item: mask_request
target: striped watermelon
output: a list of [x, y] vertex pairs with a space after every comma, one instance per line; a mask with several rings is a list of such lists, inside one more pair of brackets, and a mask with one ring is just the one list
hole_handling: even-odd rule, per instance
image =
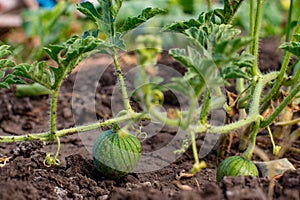
[[232, 156], [230, 157], [229, 157], [223, 161], [222, 161], [217, 170], [217, 181], [220, 182], [224, 176], [258, 176], [259, 174], [258, 170], [255, 164], [249, 160], [247, 160], [239, 156]]
[[99, 135], [95, 142], [93, 149], [93, 157], [94, 163], [98, 171], [103, 175], [109, 178], [117, 179], [121, 177], [126, 175], [128, 172], [132, 171], [137, 164], [140, 158], [141, 152], [142, 150], [140, 142], [137, 138], [131, 135], [120, 130], [116, 133], [111, 129]]

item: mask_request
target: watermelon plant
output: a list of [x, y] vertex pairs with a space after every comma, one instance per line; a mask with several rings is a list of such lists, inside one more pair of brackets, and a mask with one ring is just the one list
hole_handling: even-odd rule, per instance
[[[190, 172], [196, 173], [206, 166], [199, 158], [196, 141], [202, 133], [223, 135], [235, 130], [241, 130], [241, 150], [245, 150], [242, 155], [230, 157], [223, 161], [218, 169], [217, 176], [218, 182], [225, 176], [249, 175], [258, 176], [257, 167], [252, 163], [251, 158], [255, 148], [257, 135], [262, 128], [270, 130], [270, 126], [280, 114], [285, 112], [287, 107], [296, 101], [300, 90], [299, 74], [300, 40], [300, 19], [297, 19], [297, 26], [292, 26], [292, 0], [289, 12], [288, 28], [285, 43], [280, 46], [284, 51], [283, 61], [280, 70], [266, 73], [261, 72], [258, 64], [259, 32], [262, 20], [262, 10], [265, 0], [250, 0], [249, 36], [241, 36], [240, 30], [231, 25], [232, 19], [244, 0], [224, 0], [224, 8], [212, 9], [211, 1], [207, 1], [209, 5], [209, 11], [200, 13], [197, 18], [168, 24], [161, 29], [165, 32], [174, 32], [182, 34], [189, 43], [185, 48], [174, 48], [169, 50], [169, 55], [185, 67], [186, 71], [182, 77], [173, 77], [169, 83], [164, 82], [164, 77], [160, 77], [158, 71], [157, 58], [161, 51], [161, 41], [154, 35], [145, 35], [137, 38], [137, 71], [134, 81], [135, 87], [134, 98], [141, 106], [141, 112], [133, 109], [118, 58], [118, 53], [127, 50], [123, 39], [127, 32], [136, 28], [143, 23], [157, 15], [164, 14], [165, 10], [158, 8], [146, 8], [137, 16], [126, 18], [122, 24], [116, 25], [118, 14], [122, 6], [123, 0], [99, 0], [99, 8], [87, 1], [77, 5], [77, 9], [96, 24], [96, 30], [86, 31], [83, 36], [73, 36], [61, 44], [51, 44], [43, 49], [57, 65], [49, 67], [45, 61], [38, 61], [31, 64], [25, 63], [17, 64], [7, 57], [10, 53], [8, 45], [3, 45], [0, 49], [0, 87], [7, 88], [14, 84], [24, 83], [28, 81], [40, 84], [48, 90], [51, 96], [49, 131], [18, 136], [0, 136], [0, 142], [15, 142], [36, 140], [50, 142], [57, 141], [57, 150], [54, 156], [47, 154], [44, 163], [47, 166], [59, 165], [60, 137], [96, 129], [102, 127], [111, 127], [108, 131], [100, 134], [96, 140], [93, 149], [93, 155], [95, 166], [102, 174], [112, 178], [119, 178], [133, 170], [139, 161], [142, 151], [141, 144], [137, 138], [138, 130], [133, 128], [133, 122], [140, 122], [144, 120], [156, 120], [168, 126], [176, 127], [184, 131], [188, 137], [182, 141], [182, 148], [175, 152], [181, 152], [191, 145], [195, 162]], [[57, 96], [62, 83], [77, 65], [81, 61], [91, 55], [99, 52], [108, 54], [113, 60], [123, 102], [123, 109], [114, 117], [105, 121], [58, 130], [56, 124]], [[183, 109], [175, 109], [173, 115], [161, 109], [165, 97], [166, 87], [189, 98], [189, 105]], [[210, 122], [210, 116], [217, 108], [222, 108], [227, 114], [228, 119], [232, 119], [232, 113], [239, 112], [239, 119], [222, 125], [216, 125]], [[230, 80], [234, 80], [236, 84], [237, 96], [232, 102], [227, 101], [230, 97], [223, 92], [224, 85], [230, 85]], [[292, 66], [288, 68], [292, 53], [299, 59]], [[291, 134], [293, 138], [299, 137], [299, 130], [296, 134]], [[278, 153], [278, 146], [274, 145], [274, 153]], [[283, 97], [280, 95], [283, 91], [287, 94]], [[273, 109], [274, 101], [278, 102]], [[123, 128], [120, 124], [127, 124]]]

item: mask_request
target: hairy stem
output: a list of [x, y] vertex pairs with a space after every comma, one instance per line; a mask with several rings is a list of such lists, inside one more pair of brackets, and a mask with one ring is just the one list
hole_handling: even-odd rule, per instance
[[195, 162], [195, 163], [199, 163], [199, 159], [197, 149], [196, 143], [196, 139], [194, 131], [191, 131], [190, 135], [191, 134], [192, 147], [193, 155]]
[[129, 111], [133, 111], [132, 110], [129, 99], [125, 85], [124, 80], [121, 69], [121, 67], [117, 58], [117, 55], [116, 50], [114, 50], [113, 57], [114, 62], [115, 66], [115, 68], [117, 76], [120, 86], [123, 100], [125, 109]]
[[[114, 124], [129, 120], [135, 119], [139, 119], [141, 120], [145, 119], [149, 119], [149, 115], [141, 113], [128, 113], [128, 114], [108, 120], [104, 122], [97, 122], [92, 124], [79, 126], [77, 127], [70, 128], [56, 131], [56, 132], [55, 136], [60, 137], [71, 135], [77, 133], [89, 131], [94, 130], [98, 128], [110, 126]], [[0, 136], [0, 143], [3, 142], [14, 142], [31, 141], [35, 140], [40, 141], [51, 141], [49, 138], [49, 132], [43, 132], [41, 133], [29, 134], [17, 136]]]
[[204, 127], [200, 127], [196, 130], [199, 130], [199, 132], [204, 132], [206, 131], [207, 133], [224, 134], [234, 130], [236, 130], [242, 127], [250, 124], [260, 119], [262, 117], [260, 116], [251, 116], [249, 115], [248, 117], [239, 121], [235, 122], [222, 126], [211, 126], [205, 129], [202, 128]]
[[57, 100], [58, 90], [54, 90], [51, 97], [51, 101], [50, 116], [50, 127], [49, 140], [52, 141], [55, 139], [56, 129], [56, 123], [57, 113], [56, 115], [57, 109]]
[[209, 126], [208, 128], [204, 128], [203, 126], [196, 128], [200, 133], [206, 131], [209, 133], [216, 133], [221, 134], [230, 132], [230, 131], [238, 129], [246, 125], [248, 125], [256, 121], [260, 121], [262, 117], [260, 116], [258, 111], [259, 107], [260, 97], [263, 88], [265, 84], [274, 79], [278, 76], [276, 72], [272, 72], [260, 78], [258, 78], [257, 82], [255, 85], [254, 91], [254, 95], [251, 102], [250, 108], [250, 112], [248, 117], [239, 121], [227, 125], [221, 126]]
[[202, 106], [201, 112], [200, 115], [200, 123], [202, 124], [206, 124], [207, 122], [207, 117], [209, 110], [209, 108], [211, 100], [211, 96], [209, 88], [207, 88], [205, 92], [203, 101]]
[[258, 120], [254, 123], [253, 127], [250, 137], [250, 141], [248, 147], [244, 153], [242, 155], [243, 158], [247, 160], [250, 160], [252, 156], [256, 143], [256, 137], [258, 133], [260, 121]]
[[207, 0], [207, 9], [209, 12], [212, 8], [212, 0]]
[[[254, 38], [254, 23], [255, 19], [254, 12], [254, 0], [250, 0], [250, 37], [253, 38]], [[249, 52], [251, 53], [253, 50], [253, 45], [250, 45]]]
[[293, 0], [290, 0], [290, 6], [288, 16], [288, 22], [286, 35], [285, 40], [285, 42], [288, 42], [290, 37], [291, 25], [292, 20], [293, 6]]
[[[254, 57], [254, 61], [252, 69], [253, 76], [257, 76], [261, 74], [258, 67], [258, 50], [259, 44], [258, 46], [259, 40], [259, 32], [261, 24], [262, 9], [264, 0], [257, 0], [257, 5], [255, 21], [253, 33], [254, 39], [252, 45], [252, 49], [251, 47], [252, 52], [251, 52]], [[253, 9], [252, 11], [249, 12], [253, 12]]]

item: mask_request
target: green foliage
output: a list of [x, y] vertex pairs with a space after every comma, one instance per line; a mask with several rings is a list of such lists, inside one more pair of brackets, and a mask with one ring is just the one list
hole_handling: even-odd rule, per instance
[[[123, 41], [121, 38], [123, 33], [127, 31], [131, 30], [135, 28], [149, 19], [159, 14], [165, 13], [162, 9], [156, 8], [145, 8], [139, 16], [126, 18], [124, 24], [121, 26], [116, 27], [116, 20], [117, 16], [122, 4], [122, 1], [115, 1], [113, 5], [112, 0], [104, 0], [99, 2], [100, 6], [101, 7], [97, 9], [92, 3], [88, 2], [84, 2], [78, 5], [77, 9], [84, 14], [94, 22], [97, 26], [100, 33], [104, 34], [107, 45], [113, 47], [123, 50], [125, 50], [125, 46]], [[113, 53], [108, 51], [107, 53]]]
[[293, 54], [297, 56], [299, 59], [300, 57], [300, 34], [296, 34], [295, 36], [294, 34], [295, 41], [287, 42], [283, 43], [280, 47], [281, 48], [288, 51]]
[[19, 84], [16, 86], [16, 90], [15, 95], [18, 97], [35, 96], [43, 95], [47, 95], [51, 93], [51, 91], [43, 86], [35, 82], [36, 83], [30, 84]]
[[[106, 126], [116, 126], [121, 122], [127, 122], [125, 130], [136, 122], [154, 119], [170, 126], [174, 126], [187, 132], [192, 145], [192, 149], [195, 162], [191, 172], [195, 173], [205, 167], [204, 163], [199, 161], [196, 142], [198, 133], [216, 133], [221, 134], [240, 129], [248, 126], [251, 131], [248, 148], [241, 157], [235, 156], [223, 161], [217, 176], [219, 180], [226, 175], [258, 175], [254, 164], [249, 161], [254, 151], [256, 137], [260, 128], [264, 128], [271, 124], [274, 120], [291, 102], [299, 92], [300, 88], [298, 68], [295, 64], [293, 77], [288, 81], [289, 93], [283, 100], [277, 98], [277, 94], [282, 89], [281, 85], [287, 76], [287, 67], [290, 60], [290, 54], [286, 52], [283, 64], [279, 73], [273, 72], [262, 74], [258, 69], [258, 48], [261, 7], [260, 0], [256, 9], [251, 10], [252, 14], [256, 11], [256, 19], [251, 21], [253, 30], [252, 38], [241, 36], [240, 31], [230, 24], [233, 17], [243, 0], [224, 0], [224, 8], [201, 13], [198, 17], [170, 24], [164, 27], [163, 31], [174, 31], [180, 33], [188, 40], [189, 44], [182, 49], [178, 48], [170, 49], [168, 53], [188, 70], [182, 77], [172, 78], [170, 83], [166, 84], [159, 74], [159, 68], [156, 64], [158, 55], [161, 51], [161, 41], [154, 35], [144, 35], [137, 38], [138, 47], [136, 51], [138, 64], [137, 75], [134, 80], [137, 88], [135, 92], [141, 102], [141, 112], [136, 112], [132, 109], [120, 65], [118, 61], [118, 50], [126, 50], [123, 37], [128, 31], [136, 28], [155, 16], [166, 12], [161, 8], [150, 8], [140, 9], [138, 15], [126, 17], [123, 22], [117, 25], [118, 16], [123, 4], [123, 0], [98, 0], [100, 6], [96, 8], [91, 2], [83, 2], [77, 6], [78, 10], [87, 16], [97, 26], [96, 30], [85, 32], [82, 37], [74, 36], [62, 43], [48, 44], [43, 49], [57, 65], [48, 67], [47, 61], [36, 60], [33, 64], [23, 63], [17, 65], [7, 58], [10, 54], [8, 45], [0, 46], [0, 87], [8, 88], [10, 84], [21, 83], [27, 80], [40, 90], [51, 93], [50, 124], [49, 133], [42, 133], [24, 136], [0, 137], [0, 141], [24, 141], [28, 140], [57, 141], [58, 148], [54, 158], [47, 153], [45, 164], [54, 165], [61, 163], [57, 160], [60, 147], [60, 137], [77, 132], [87, 131]], [[83, 59], [96, 52], [103, 52], [112, 56], [122, 95], [124, 106], [123, 114], [107, 121], [63, 130], [57, 130], [56, 123], [57, 95], [62, 82]], [[139, 159], [141, 150], [138, 139], [127, 137], [127, 133], [111, 130], [99, 136], [94, 147], [94, 158], [97, 169], [116, 178], [124, 175], [134, 167]], [[179, 111], [176, 107], [174, 113], [162, 112], [165, 88], [173, 89], [188, 98], [190, 104]], [[224, 108], [229, 117], [227, 121], [232, 120], [229, 115], [239, 109], [244, 115], [238, 121], [223, 125], [215, 125], [208, 120], [213, 110], [220, 107]], [[281, 48], [300, 57], [300, 35], [296, 34], [293, 41], [284, 43]], [[222, 91], [226, 79], [236, 79], [237, 99], [226, 96]], [[47, 26], [52, 29], [57, 29], [58, 18], [64, 14], [67, 10], [57, 8], [54, 13]], [[269, 117], [264, 118], [263, 113], [270, 105], [271, 100], [279, 104], [272, 112]], [[168, 12], [175, 14], [177, 9], [171, 6], [188, 1], [170, 1]], [[42, 30], [35, 33], [41, 38], [43, 46], [48, 42], [44, 36], [48, 34]], [[119, 169], [115, 170], [119, 162], [123, 163]], [[136, 154], [135, 158], [129, 156], [130, 152]], [[242, 96], [246, 90], [250, 91], [248, 95]], [[31, 24], [37, 28], [40, 22]], [[240, 101], [247, 107], [239, 107]], [[188, 8], [186, 12], [192, 12], [193, 8]], [[263, 90], [268, 86], [273, 87], [269, 90]], [[295, 30], [300, 30], [299, 22]], [[107, 157], [107, 149], [112, 157]], [[246, 48], [252, 40], [252, 46]], [[109, 164], [108, 168], [101, 164]], [[131, 145], [137, 145], [134, 150]], [[229, 101], [229, 106], [226, 101], [226, 97]], [[292, 24], [289, 18], [289, 26]], [[112, 144], [119, 148], [113, 148]]]
[[15, 64], [12, 60], [8, 59], [4, 59], [3, 57], [7, 57], [7, 56], [11, 55], [11, 51], [8, 49], [11, 48], [7, 45], [1, 45], [0, 48], [0, 69], [5, 70], [6, 68], [10, 68], [14, 66]]
[[[24, 59], [19, 56], [17, 57], [22, 61], [24, 60], [29, 62], [33, 59], [34, 60], [40, 60], [44, 56], [43, 47], [44, 47], [50, 44], [62, 42], [68, 39], [73, 33], [73, 26], [79, 22], [75, 17], [75, 10], [73, 4], [66, 2], [62, 1], [57, 3], [53, 9], [49, 10], [40, 9], [36, 10], [27, 10], [23, 11], [21, 15], [23, 20], [22, 27], [27, 38], [28, 39], [33, 39], [38, 42], [29, 55], [23, 55]], [[27, 45], [21, 48], [26, 50]]]
[[[189, 83], [195, 86], [194, 88], [197, 94], [204, 83], [205, 80], [207, 85], [220, 83], [220, 79], [218, 82], [214, 77], [211, 81], [210, 78], [214, 67], [221, 68], [221, 75], [223, 79], [236, 78], [245, 78], [249, 79], [249, 70], [242, 70], [242, 68], [248, 68], [252, 66], [253, 62], [253, 57], [245, 52], [238, 53], [251, 42], [250, 38], [239, 36], [240, 32], [239, 30], [234, 28], [230, 25], [221, 24], [219, 25], [210, 22], [210, 15], [203, 14], [199, 16], [199, 20], [192, 20], [184, 22], [174, 23], [172, 25], [165, 27], [165, 30], [175, 30], [179, 27], [179, 31], [185, 34], [187, 38], [191, 42], [194, 47], [188, 47], [188, 53], [184, 50], [175, 49], [170, 50], [170, 55], [187, 67], [189, 72], [185, 74], [185, 78], [193, 81]], [[181, 85], [177, 86], [181, 89]], [[200, 77], [206, 77], [206, 79], [202, 78]]]
[[43, 61], [37, 62], [32, 63], [34, 64], [23, 63], [25, 64], [18, 64], [14, 69], [13, 75], [29, 79], [45, 87], [50, 90], [55, 90], [59, 88], [62, 82], [71, 72], [78, 63], [88, 56], [97, 51], [100, 51], [104, 46], [102, 41], [91, 36], [85, 38], [74, 36], [64, 43], [60, 45], [51, 45], [45, 49], [49, 56], [57, 63], [58, 67], [47, 66], [47, 62]]
[[131, 17], [126, 19], [123, 25], [117, 30], [121, 32], [127, 32], [125, 31], [131, 30], [135, 28], [141, 24], [145, 22], [149, 19], [159, 14], [163, 14], [167, 12], [166, 11], [158, 8], [147, 8], [141, 11], [143, 12], [139, 15], [135, 17]]
[[50, 10], [46, 10], [40, 9], [32, 11], [33, 10], [27, 10], [22, 13], [23, 21], [22, 25], [26, 36], [30, 37], [39, 36], [42, 47], [48, 44], [56, 42], [67, 37], [64, 34], [65, 29], [69, 27], [71, 22], [72, 17], [71, 15], [74, 11], [70, 3], [60, 2], [54, 8]]
[[231, 22], [233, 17], [244, 0], [224, 0], [224, 8], [222, 9], [217, 9], [215, 10], [215, 14], [221, 19], [221, 23], [226, 24], [230, 23]]
[[1, 45], [0, 48], [0, 88], [9, 88], [9, 85], [13, 84], [22, 83], [24, 82], [11, 74], [8, 74], [5, 72], [15, 66], [15, 63], [11, 60], [4, 57], [11, 55], [11, 51], [8, 49], [11, 48], [7, 45]]

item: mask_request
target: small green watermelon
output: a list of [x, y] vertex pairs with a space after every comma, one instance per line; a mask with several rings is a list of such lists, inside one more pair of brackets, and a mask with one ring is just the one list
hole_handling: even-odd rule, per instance
[[217, 170], [217, 181], [220, 182], [224, 176], [249, 176], [247, 175], [254, 176], [258, 176], [259, 174], [258, 170], [256, 166], [252, 161], [248, 160], [245, 159], [239, 156], [231, 156], [222, 161]]
[[121, 130], [119, 130], [116, 132], [112, 129], [106, 131], [99, 135], [94, 144], [93, 151], [93, 157], [94, 163], [98, 171], [103, 175], [109, 178], [118, 179], [127, 174], [133, 170], [137, 164], [140, 158], [142, 150], [140, 142], [137, 138], [130, 134]]

